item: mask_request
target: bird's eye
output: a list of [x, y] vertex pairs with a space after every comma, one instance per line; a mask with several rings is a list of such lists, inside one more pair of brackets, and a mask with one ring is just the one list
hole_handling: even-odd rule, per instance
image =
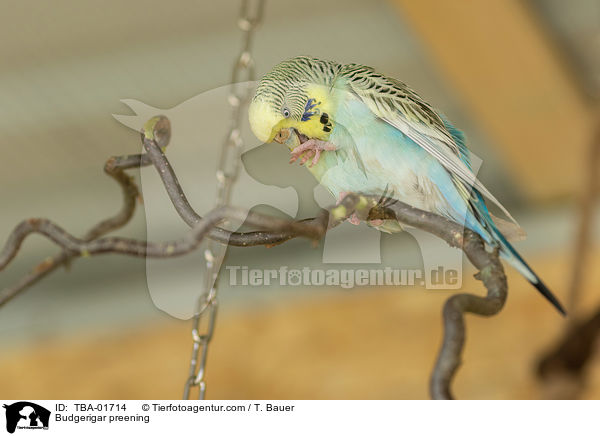
[[282, 111], [282, 113], [285, 118], [289, 118], [291, 114], [288, 108], [283, 108]]

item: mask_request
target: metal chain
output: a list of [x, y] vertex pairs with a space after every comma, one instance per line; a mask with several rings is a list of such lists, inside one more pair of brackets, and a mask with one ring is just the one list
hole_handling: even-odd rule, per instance
[[[242, 152], [244, 147], [240, 129], [242, 110], [251, 97], [252, 87], [251, 82], [255, 80], [254, 62], [251, 52], [251, 47], [254, 32], [261, 20], [264, 8], [264, 0], [242, 0], [240, 15], [237, 23], [243, 34], [243, 43], [242, 50], [233, 67], [231, 86], [228, 101], [231, 107], [231, 123], [228, 135], [222, 147], [220, 160], [216, 176], [217, 182], [216, 207], [228, 204], [230, 200], [231, 189], [238, 175]], [[224, 245], [209, 241], [204, 254], [206, 262], [206, 271], [202, 294], [199, 298], [193, 321], [192, 334], [193, 346], [189, 372], [184, 389], [183, 399], [190, 399], [191, 389], [197, 386], [199, 390], [198, 399], [205, 399], [206, 383], [204, 379], [208, 348], [214, 332], [217, 309], [217, 278], [226, 250]], [[255, 14], [250, 15], [251, 3]]]

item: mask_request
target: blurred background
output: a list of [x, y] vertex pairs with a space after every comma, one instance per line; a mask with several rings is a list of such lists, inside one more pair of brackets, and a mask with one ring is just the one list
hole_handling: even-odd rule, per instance
[[[410, 85], [466, 133], [471, 150], [484, 161], [478, 176], [524, 226], [529, 238], [516, 246], [564, 303], [568, 301], [581, 203], [586, 191], [600, 95], [600, 3], [596, 0], [507, 0], [438, 2], [431, 0], [334, 1], [267, 1], [262, 23], [252, 44], [259, 78], [281, 60], [302, 54], [339, 61], [367, 64]], [[2, 168], [0, 175], [0, 238], [3, 242], [20, 219], [47, 216], [77, 235], [121, 206], [119, 188], [101, 172], [107, 157], [140, 152], [139, 135], [113, 118], [112, 114], [134, 115], [121, 99], [134, 99], [167, 111], [195, 96], [227, 85], [241, 42], [238, 2], [174, 1], [82, 2], [59, 0], [50, 3], [5, 0], [0, 38], [0, 120]], [[217, 331], [210, 347], [207, 374], [208, 398], [349, 399], [427, 399], [428, 379], [441, 338], [441, 306], [451, 293], [418, 288], [302, 289], [232, 289], [222, 286]], [[187, 375], [191, 346], [190, 321], [173, 318], [155, 306], [148, 290], [146, 263], [139, 259], [105, 256], [75, 261], [69, 270], [60, 269], [0, 309], [0, 396], [6, 398], [179, 398]], [[568, 325], [516, 272], [508, 268], [509, 299], [502, 313], [491, 320], [468, 316], [468, 342], [454, 388], [458, 398], [546, 398], [551, 387], [535, 378], [536, 361], [560, 339]], [[587, 259], [575, 313], [583, 319], [598, 310], [600, 279], [599, 218], [592, 218]], [[301, 266], [316, 250], [302, 240], [272, 248], [230, 249], [227, 263], [266, 265], [280, 258]], [[0, 276], [0, 290], [11, 285], [57, 248], [35, 236], [26, 242], [18, 257]], [[213, 131], [198, 133], [195, 146], [212, 158], [227, 131], [228, 121], [211, 113], [206, 117]], [[271, 167], [288, 168], [285, 153], [266, 147], [244, 157], [258, 179]], [[590, 359], [578, 397], [600, 399], [600, 361]], [[401, 253], [395, 260], [402, 266], [421, 256], [410, 234], [381, 242]], [[148, 233], [143, 206], [120, 234], [144, 239]], [[483, 292], [466, 263], [462, 290]], [[182, 185], [211, 202], [215, 191], [194, 185], [191, 178]], [[317, 207], [305, 204], [299, 189], [299, 216], [310, 216]], [[193, 173], [193, 160], [185, 171]]]

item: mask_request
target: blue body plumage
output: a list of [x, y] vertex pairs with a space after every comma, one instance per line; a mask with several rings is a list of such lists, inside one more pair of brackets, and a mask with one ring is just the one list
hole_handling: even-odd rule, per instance
[[[392, 193], [392, 197], [418, 208], [445, 216], [479, 234], [490, 246], [498, 248], [501, 255], [538, 289], [562, 314], [566, 313], [560, 303], [512, 246], [496, 224], [502, 222], [504, 229], [518, 229], [518, 225], [491, 216], [483, 197], [492, 201], [511, 219], [510, 214], [473, 174], [470, 155], [462, 133], [403, 83], [375, 72], [372, 68], [354, 64], [346, 65], [305, 57], [298, 57], [280, 64], [261, 80], [250, 108], [251, 127], [260, 140], [284, 142], [293, 132], [301, 144], [292, 151], [292, 161], [302, 156], [302, 164], [312, 158], [309, 170], [337, 199], [349, 191], [373, 195]], [[396, 231], [400, 229], [398, 223], [382, 223], [377, 226], [382, 231]]]

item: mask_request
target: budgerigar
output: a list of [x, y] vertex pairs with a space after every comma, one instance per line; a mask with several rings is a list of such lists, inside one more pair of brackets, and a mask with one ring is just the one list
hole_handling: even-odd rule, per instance
[[[338, 199], [350, 192], [371, 195], [387, 195], [417, 208], [445, 216], [478, 233], [489, 246], [498, 248], [502, 257], [512, 265], [562, 313], [566, 313], [559, 301], [508, 242], [509, 232], [519, 228], [506, 210], [475, 176], [472, 170], [470, 156], [463, 134], [404, 83], [376, 72], [373, 68], [357, 64], [344, 64], [301, 56], [280, 63], [261, 79], [249, 108], [249, 119], [252, 130], [260, 141], [287, 144], [291, 151], [291, 162], [300, 159], [301, 164], [308, 163], [308, 170]], [[483, 198], [496, 204], [513, 222], [491, 217]], [[394, 230], [390, 223], [372, 223], [382, 230]]]

